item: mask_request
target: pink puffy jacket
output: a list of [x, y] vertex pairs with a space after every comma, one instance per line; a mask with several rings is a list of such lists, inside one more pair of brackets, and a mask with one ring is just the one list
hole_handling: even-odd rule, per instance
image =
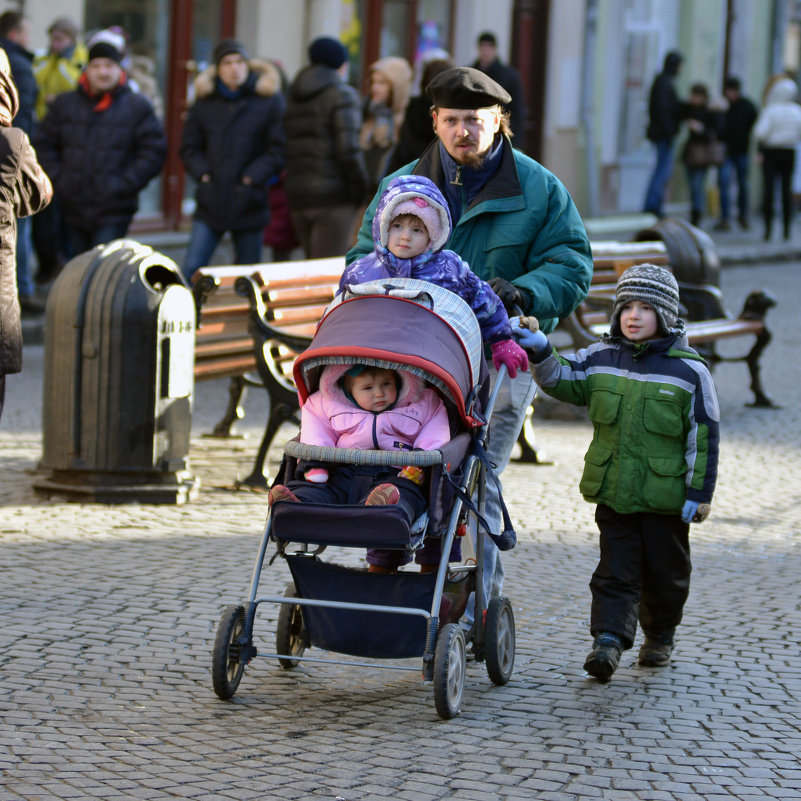
[[397, 371], [401, 377], [401, 386], [396, 403], [391, 409], [376, 414], [363, 410], [347, 398], [339, 381], [351, 365], [329, 365], [322, 372], [319, 390], [310, 395], [302, 406], [300, 439], [303, 444], [341, 448], [395, 450], [414, 448], [434, 451], [450, 440], [449, 421], [444, 403], [432, 389], [425, 387], [422, 379], [403, 370]]

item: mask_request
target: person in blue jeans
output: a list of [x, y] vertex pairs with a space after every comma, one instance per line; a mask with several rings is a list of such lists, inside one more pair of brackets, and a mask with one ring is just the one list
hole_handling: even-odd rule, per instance
[[720, 198], [721, 218], [715, 229], [722, 231], [729, 230], [731, 225], [731, 197], [732, 175], [736, 175], [738, 223], [743, 230], [749, 229], [749, 152], [751, 132], [757, 117], [757, 111], [753, 102], [741, 94], [741, 82], [737, 77], [729, 76], [724, 83], [724, 94], [729, 103], [723, 122], [722, 138], [726, 145], [726, 158], [718, 171], [718, 183]]
[[649, 98], [649, 123], [646, 134], [648, 139], [654, 144], [656, 153], [656, 162], [647, 187], [643, 210], [659, 217], [663, 217], [663, 202], [666, 188], [673, 172], [673, 143], [679, 129], [681, 105], [675, 87], [675, 79], [680, 69], [683, 59], [682, 55], [674, 50], [666, 55], [662, 72], [657, 75], [651, 87]]
[[179, 153], [187, 172], [196, 182], [196, 208], [182, 271], [188, 281], [198, 268], [208, 265], [220, 240], [229, 231], [234, 245], [236, 264], [255, 264], [261, 261], [263, 230], [270, 220], [268, 186], [279, 181], [285, 164], [285, 138], [283, 124], [285, 101], [281, 91], [281, 75], [272, 62], [250, 59], [242, 44], [233, 39], [223, 39], [214, 50], [214, 64], [202, 72], [195, 81], [196, 102], [190, 109], [183, 131]]

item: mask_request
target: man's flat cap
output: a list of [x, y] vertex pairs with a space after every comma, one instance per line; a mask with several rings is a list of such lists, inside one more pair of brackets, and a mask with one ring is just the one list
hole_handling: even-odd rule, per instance
[[471, 67], [457, 67], [445, 71], [436, 76], [428, 85], [426, 93], [434, 105], [442, 108], [463, 109], [478, 109], [511, 103], [511, 97], [505, 89], [481, 71]]

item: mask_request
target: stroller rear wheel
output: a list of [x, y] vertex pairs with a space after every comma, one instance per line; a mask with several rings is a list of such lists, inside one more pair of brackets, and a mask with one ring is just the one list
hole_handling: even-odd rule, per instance
[[436, 644], [434, 666], [434, 697], [436, 710], [442, 719], [451, 719], [460, 713], [466, 674], [466, 649], [464, 635], [460, 625], [452, 623], [444, 626], [439, 633]]
[[497, 685], [505, 685], [511, 677], [514, 665], [516, 640], [514, 618], [511, 604], [507, 597], [500, 596], [492, 599], [487, 610], [485, 629], [484, 652], [488, 674], [491, 681]]
[[[290, 656], [302, 656], [308, 644], [308, 635], [304, 623], [301, 605], [281, 604], [278, 616], [276, 632], [276, 649], [278, 653]], [[299, 663], [299, 659], [279, 658], [279, 663], [286, 669], [295, 668]], [[294, 584], [289, 584], [284, 593], [285, 597], [297, 597], [297, 592]]]
[[246, 661], [243, 657], [243, 637], [245, 625], [245, 615], [243, 606], [231, 605], [224, 610], [217, 628], [212, 657], [212, 681], [214, 690], [218, 697], [224, 700], [230, 699], [235, 694], [243, 674]]

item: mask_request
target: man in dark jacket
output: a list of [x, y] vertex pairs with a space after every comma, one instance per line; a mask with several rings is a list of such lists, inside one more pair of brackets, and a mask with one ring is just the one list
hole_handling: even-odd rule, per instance
[[663, 217], [663, 201], [666, 187], [673, 171], [673, 143], [679, 128], [681, 104], [675, 88], [675, 79], [680, 69], [683, 59], [682, 55], [674, 50], [666, 55], [662, 72], [655, 78], [650, 91], [649, 104], [649, 123], [646, 133], [648, 139], [654, 143], [656, 152], [656, 163], [649, 182], [644, 203], [644, 211], [655, 214], [659, 217]]
[[[32, 137], [35, 123], [35, 112], [38, 90], [32, 67], [34, 55], [28, 48], [30, 35], [30, 25], [28, 20], [21, 12], [8, 11], [0, 15], [0, 47], [7, 53], [12, 78], [17, 88], [19, 99], [19, 109], [13, 122], [14, 127], [21, 129], [28, 137]], [[44, 310], [44, 304], [34, 297], [35, 288], [31, 272], [30, 262], [32, 250], [32, 220], [27, 217], [18, 220], [17, 228], [16, 267], [20, 305], [23, 315], [40, 315]]]
[[269, 221], [268, 185], [278, 180], [284, 167], [285, 139], [283, 125], [285, 102], [282, 94], [280, 74], [274, 65], [265, 61], [250, 60], [242, 44], [233, 39], [223, 39], [214, 50], [214, 64], [198, 76], [195, 83], [197, 101], [190, 110], [182, 135], [180, 155], [188, 174], [197, 182], [195, 215], [183, 267], [184, 274], [188, 280], [198, 268], [209, 264], [215, 249], [226, 231], [231, 231], [237, 264], [255, 264], [261, 262], [263, 230]]
[[[437, 139], [419, 158], [383, 180], [364, 217], [356, 245], [347, 255], [347, 263], [373, 250], [372, 224], [379, 199], [391, 178], [404, 173], [429, 177], [445, 195], [454, 224], [446, 246], [461, 256], [478, 276], [486, 280], [512, 314], [515, 307], [537, 318], [544, 333], [552, 332], [560, 319], [569, 315], [587, 295], [592, 274], [591, 251], [584, 224], [565, 186], [552, 173], [511, 145], [507, 118], [501, 109], [510, 103], [510, 96], [499, 84], [474, 68], [458, 67], [438, 74], [427, 87]], [[531, 373], [518, 373], [516, 378], [504, 380], [492, 417], [489, 456], [499, 474], [507, 465], [535, 391]], [[493, 541], [485, 539], [485, 600], [500, 595], [503, 579], [503, 568]], [[485, 518], [495, 534], [503, 532], [500, 492], [493, 481], [487, 481]], [[464, 623], [471, 622], [470, 607]]]
[[17, 218], [34, 214], [46, 206], [52, 197], [52, 185], [39, 165], [35, 153], [24, 131], [10, 126], [19, 108], [18, 92], [10, 75], [9, 61], [4, 50], [0, 49], [0, 185], [5, 189], [0, 195], [0, 414], [2, 414], [5, 391], [5, 375], [20, 372], [22, 365], [22, 339], [16, 277], [16, 262], [15, 255]]
[[124, 236], [137, 209], [139, 192], [161, 171], [166, 154], [166, 138], [149, 100], [129, 88], [126, 75], [120, 66], [122, 54], [109, 42], [97, 42], [89, 51], [89, 61], [76, 89], [59, 95], [53, 102], [47, 115], [37, 128], [34, 141], [41, 162], [53, 182], [67, 226], [71, 256]]
[[715, 230], [729, 230], [731, 209], [731, 188], [732, 172], [736, 174], [738, 192], [737, 201], [739, 226], [744, 229], [749, 229], [749, 186], [748, 175], [750, 136], [757, 117], [757, 110], [753, 102], [741, 94], [741, 82], [737, 77], [729, 76], [724, 83], [724, 94], [730, 104], [724, 116], [722, 137], [726, 146], [726, 157], [718, 172], [718, 182], [720, 198], [721, 218]]
[[477, 40], [478, 57], [472, 66], [486, 74], [506, 90], [511, 97], [511, 102], [505, 107], [509, 114], [509, 119], [512, 133], [516, 138], [514, 143], [516, 147], [521, 148], [525, 128], [526, 114], [525, 96], [520, 76], [517, 70], [510, 65], [502, 63], [497, 54], [497, 41], [495, 35], [490, 32], [482, 32]]
[[299, 72], [290, 88], [285, 123], [287, 135], [287, 171], [286, 186], [293, 226], [307, 258], [342, 256], [350, 248], [357, 214], [368, 184], [367, 172], [359, 142], [359, 134], [362, 118], [359, 95], [344, 81], [348, 68], [347, 50], [337, 39], [321, 36], [309, 45], [310, 64]]

